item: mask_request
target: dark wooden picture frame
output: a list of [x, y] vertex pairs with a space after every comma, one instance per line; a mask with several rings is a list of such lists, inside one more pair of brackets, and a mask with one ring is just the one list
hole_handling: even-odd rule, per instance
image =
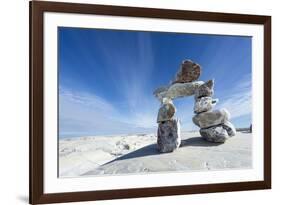
[[[30, 99], [30, 181], [30, 204], [54, 203], [59, 202], [69, 202], [127, 198], [190, 194], [247, 190], [262, 189], [271, 189], [271, 16], [266, 16], [233, 14], [175, 10], [110, 6], [85, 4], [67, 3], [48, 2], [32, 1], [30, 4]], [[43, 96], [44, 98], [43, 85], [44, 78], [43, 71], [43, 16], [44, 12], [52, 12], [75, 13], [105, 15], [135, 17], [144, 17], [164, 19], [174, 19], [216, 22], [241, 23], [250, 24], [258, 24], [263, 25], [264, 31], [264, 115], [264, 180], [259, 181], [228, 183], [177, 186], [125, 189], [118, 190], [96, 191], [46, 194], [43, 189], [44, 185], [43, 174], [43, 150], [44, 146], [43, 133]]]

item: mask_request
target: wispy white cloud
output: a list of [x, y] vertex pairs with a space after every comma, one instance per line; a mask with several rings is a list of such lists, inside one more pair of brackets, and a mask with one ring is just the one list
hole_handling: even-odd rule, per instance
[[[74, 104], [78, 106], [84, 107], [91, 108], [94, 110], [98, 109], [99, 111], [99, 113], [108, 113], [106, 112], [115, 113], [116, 115], [116, 111], [114, 107], [108, 102], [102, 98], [98, 96], [84, 92], [80, 92], [74, 91], [60, 87], [59, 90], [60, 98], [60, 102], [63, 103], [70, 103], [74, 105]], [[65, 110], [66, 108], [67, 107], [62, 107], [62, 110]]]
[[218, 107], [220, 108], [224, 108], [228, 109], [230, 113], [232, 118], [235, 118], [251, 114], [252, 110], [252, 98], [251, 75], [246, 75], [239, 81], [238, 81], [236, 86], [232, 89], [226, 92], [229, 93], [223, 98], [221, 98], [219, 104], [218, 102]]
[[113, 52], [111, 48], [103, 45], [104, 41], [101, 40], [99, 46], [100, 50], [104, 57], [104, 61], [107, 65], [106, 68], [114, 68], [107, 71], [110, 76], [110, 81], [115, 88], [118, 93], [122, 96], [128, 105], [128, 110], [132, 113], [140, 112], [139, 111], [141, 108], [142, 112], [150, 111], [142, 114], [145, 116], [148, 116], [151, 109], [156, 103], [154, 99], [152, 94], [153, 90], [149, 90], [147, 86], [151, 84], [150, 80], [152, 80], [151, 76], [154, 69], [154, 53], [152, 49], [151, 37], [149, 33], [145, 32], [141, 33], [138, 33], [134, 50], [126, 49], [121, 49], [123, 45], [120, 45], [120, 49]]
[[151, 112], [139, 110], [139, 112], [126, 114], [120, 112], [118, 107], [114, 107], [112, 103], [98, 96], [84, 92], [78, 92], [60, 87], [59, 92], [59, 123], [60, 136], [90, 135], [119, 134], [137, 133], [146, 132], [151, 132], [155, 130], [155, 116]]
[[[152, 80], [157, 78], [157, 74], [161, 74], [161, 69], [155, 69], [155, 52], [150, 32], [140, 32], [135, 36], [133, 41], [125, 41], [126, 35], [121, 32], [118, 38], [106, 38], [102, 35], [95, 35], [95, 37], [87, 39], [87, 44], [91, 44], [94, 48], [98, 50], [99, 58], [95, 58], [95, 53], [89, 52], [80, 41], [76, 39], [77, 48], [71, 57], [75, 58], [79, 54], [82, 58], [82, 62], [88, 62], [88, 70], [93, 69], [93, 72], [89, 72], [89, 75], [95, 73], [96, 69], [102, 69], [104, 79], [109, 85], [110, 93], [118, 94], [118, 99], [122, 97], [122, 102], [113, 102], [94, 93], [83, 92], [64, 87], [60, 87], [60, 129], [61, 133], [95, 133], [97, 134], [105, 132], [112, 133], [124, 133], [150, 130], [154, 130], [157, 126], [156, 120], [159, 107], [159, 102], [153, 97], [152, 93], [155, 88], [150, 88]], [[251, 113], [251, 81], [245, 78], [238, 82], [237, 86], [221, 97], [218, 107], [224, 107], [228, 109], [234, 118]], [[225, 50], [223, 47], [219, 49], [217, 43], [207, 43], [200, 54], [206, 63], [207, 71], [202, 77], [219, 76], [222, 78], [232, 69], [219, 69], [225, 67], [229, 67], [229, 61], [223, 60], [218, 62], [217, 58], [233, 55], [232, 49]], [[177, 116], [181, 119], [183, 127], [191, 130], [194, 126], [192, 122], [194, 97], [192, 96], [187, 100], [181, 98], [176, 106], [178, 111]], [[209, 51], [214, 49], [219, 50], [223, 49], [225, 52], [214, 52], [214, 55], [209, 55]], [[95, 89], [94, 85], [88, 85], [93, 90]], [[75, 38], [70, 41], [75, 42]], [[110, 46], [113, 42], [115, 46]], [[158, 70], [158, 73], [152, 73]], [[77, 68], [82, 65], [78, 64]]]
[[152, 77], [152, 73], [154, 69], [154, 53], [152, 49], [151, 34], [146, 32], [137, 33], [135, 49], [133, 51], [129, 49], [123, 49], [121, 44], [120, 50], [113, 52], [110, 48], [103, 45], [104, 41], [101, 41], [99, 46], [104, 58], [104, 62], [107, 64], [106, 68], [115, 68], [108, 70], [110, 77], [110, 81], [118, 93], [124, 100], [128, 112], [126, 117], [135, 124], [140, 127], [150, 127], [155, 125], [156, 123], [157, 112], [159, 107], [159, 103], [154, 97], [152, 93], [154, 88], [151, 90], [149, 86], [151, 83]]
[[97, 37], [94, 45], [99, 47], [100, 53], [103, 57], [104, 64], [106, 64], [105, 69], [110, 68], [107, 72], [107, 80], [110, 84], [112, 89], [111, 92], [115, 92], [118, 96], [124, 100], [119, 104], [115, 102], [111, 102], [107, 99], [105, 99], [92, 93], [80, 92], [64, 88], [60, 88], [60, 120], [64, 133], [78, 130], [96, 133], [106, 131], [109, 133], [119, 133], [148, 131], [155, 131], [157, 127], [156, 119], [159, 106], [159, 102], [154, 97], [149, 87], [154, 66], [154, 59], [151, 41], [151, 37], [149, 33], [144, 32], [138, 34], [134, 51], [130, 50], [124, 49], [122, 43], [115, 47], [121, 46], [119, 50], [113, 50], [109, 47], [104, 45], [104, 40]]

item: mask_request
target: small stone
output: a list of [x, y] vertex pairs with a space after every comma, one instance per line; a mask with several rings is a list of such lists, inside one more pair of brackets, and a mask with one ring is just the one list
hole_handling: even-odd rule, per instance
[[236, 130], [234, 126], [231, 122], [227, 121], [223, 123], [222, 126], [227, 132], [230, 137], [237, 135], [236, 134]]
[[175, 106], [171, 103], [166, 103], [161, 106], [159, 110], [157, 119], [157, 123], [165, 121], [172, 119], [176, 111]]
[[199, 98], [195, 103], [194, 108], [194, 113], [198, 114], [204, 112], [212, 110], [212, 109], [216, 104], [218, 101], [218, 99], [212, 99], [212, 97], [201, 97], [203, 98]]
[[200, 85], [198, 89], [196, 89], [195, 94], [195, 100], [197, 100], [202, 97], [209, 97], [213, 95], [214, 93], [213, 86], [214, 88], [214, 80], [210, 80], [204, 83], [205, 84]]
[[183, 83], [192, 82], [198, 79], [201, 73], [201, 68], [199, 64], [195, 63], [190, 60], [184, 60], [181, 65], [179, 70], [176, 75], [175, 79], [172, 83], [172, 84], [177, 83]]
[[205, 140], [210, 142], [221, 143], [225, 142], [228, 137], [227, 131], [221, 126], [217, 126], [213, 127], [200, 129], [200, 133], [201, 135]]
[[125, 144], [123, 145], [125, 150], [130, 150], [130, 148], [131, 148], [129, 144]]
[[163, 104], [173, 103], [171, 99], [169, 98], [163, 98], [162, 103]]
[[219, 125], [228, 121], [230, 117], [230, 116], [229, 112], [225, 109], [221, 109], [219, 110], [210, 111], [206, 112], [203, 112], [194, 116], [192, 119], [195, 125], [199, 126], [201, 128], [206, 128], [214, 126]]
[[205, 82], [199, 81], [195, 81], [197, 82], [185, 83], [177, 83], [172, 85], [168, 88], [161, 87], [161, 88], [156, 89], [153, 93], [156, 98], [162, 103], [164, 98], [170, 99], [174, 99], [176, 98], [190, 96], [195, 94], [195, 92], [199, 87], [199, 86], [203, 84]]
[[159, 123], [157, 135], [157, 143], [159, 152], [165, 153], [167, 152], [171, 152], [178, 148], [179, 147], [181, 142], [180, 131], [180, 123], [178, 119], [173, 119], [171, 120]]

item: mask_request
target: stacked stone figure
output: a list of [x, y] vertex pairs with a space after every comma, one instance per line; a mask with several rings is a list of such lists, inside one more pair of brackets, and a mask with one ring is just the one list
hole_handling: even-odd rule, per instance
[[214, 93], [213, 86], [214, 88], [214, 80], [210, 80], [200, 86], [195, 92], [195, 98], [194, 113], [197, 114], [193, 117], [193, 121], [200, 129], [200, 133], [202, 137], [206, 140], [210, 142], [223, 143], [227, 138], [235, 135], [236, 133], [235, 127], [229, 122], [230, 116], [229, 112], [225, 109], [213, 110], [213, 106], [214, 107], [218, 101], [218, 99], [213, 99], [212, 97]]
[[178, 148], [181, 142], [180, 129], [180, 121], [175, 117], [176, 109], [173, 103], [172, 99], [195, 95], [194, 113], [196, 114], [193, 118], [193, 122], [200, 127], [200, 133], [203, 138], [211, 142], [224, 142], [228, 136], [234, 136], [236, 132], [235, 128], [229, 121], [230, 115], [226, 109], [216, 110], [212, 110], [218, 100], [212, 98], [214, 91], [213, 89], [214, 85], [214, 81], [210, 80], [205, 83], [201, 81], [197, 81], [201, 73], [201, 66], [189, 60], [184, 60], [181, 65], [178, 72], [176, 74], [175, 78], [170, 85], [161, 87], [155, 90], [153, 94], [161, 103], [157, 118], [158, 127], [157, 138], [157, 144], [160, 152], [171, 152]]
[[161, 87], [154, 91], [154, 95], [158, 98], [161, 103], [161, 106], [159, 110], [157, 119], [158, 127], [157, 140], [158, 148], [160, 152], [171, 152], [178, 148], [181, 142], [180, 131], [180, 122], [175, 116], [176, 109], [172, 101], [172, 100], [176, 98], [189, 96], [194, 95], [195, 91], [204, 82], [196, 81], [199, 78], [201, 70], [199, 65], [189, 60], [185, 60], [182, 64], [173, 81], [170, 86]]

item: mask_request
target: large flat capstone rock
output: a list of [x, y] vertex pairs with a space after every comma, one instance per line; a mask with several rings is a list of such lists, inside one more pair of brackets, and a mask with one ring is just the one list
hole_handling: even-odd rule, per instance
[[171, 85], [167, 87], [161, 87], [155, 90], [153, 94], [160, 102], [162, 102], [164, 98], [173, 99], [177, 98], [190, 96], [195, 94], [196, 89], [201, 85], [205, 83], [202, 81], [194, 81], [196, 82], [184, 83], [176, 83]]

